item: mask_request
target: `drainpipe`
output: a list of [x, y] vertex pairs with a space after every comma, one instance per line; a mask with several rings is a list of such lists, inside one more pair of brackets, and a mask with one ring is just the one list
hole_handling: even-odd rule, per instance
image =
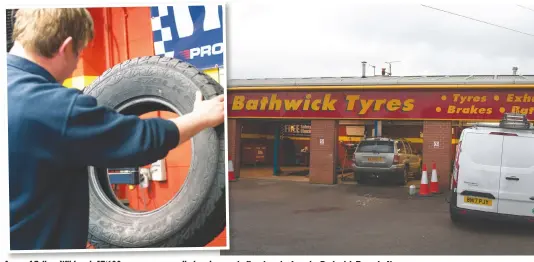
[[278, 176], [281, 172], [279, 165], [278, 159], [279, 155], [280, 139], [280, 124], [276, 125], [277, 128], [275, 130], [274, 141], [273, 160], [273, 174], [274, 176]]

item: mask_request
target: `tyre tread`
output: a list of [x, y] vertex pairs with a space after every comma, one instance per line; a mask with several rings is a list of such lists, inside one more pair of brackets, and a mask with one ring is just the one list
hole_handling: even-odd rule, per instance
[[[191, 246], [201, 246], [206, 244], [210, 241], [222, 231], [226, 225], [226, 207], [225, 190], [226, 186], [225, 163], [225, 145], [224, 124], [219, 127], [215, 128], [219, 142], [219, 155], [217, 172], [204, 204], [200, 208], [195, 215], [196, 219], [192, 219], [186, 226], [179, 230], [172, 236], [166, 240], [157, 243], [153, 243], [150, 247], [168, 247]], [[105, 87], [105, 83], [111, 79], [123, 77], [119, 72], [128, 68], [149, 64], [171, 68], [178, 71], [189, 78], [192, 83], [200, 89], [205, 99], [207, 99], [224, 93], [222, 86], [213, 79], [188, 63], [174, 58], [154, 56], [145, 56], [128, 60], [114, 66], [108, 69], [89, 86], [84, 89], [84, 93], [98, 96]], [[97, 228], [88, 234], [88, 241], [96, 248], [122, 248], [108, 243], [101, 235], [97, 236], [98, 232], [102, 232], [102, 225], [94, 224]], [[172, 222], [167, 226], [173, 226]]]

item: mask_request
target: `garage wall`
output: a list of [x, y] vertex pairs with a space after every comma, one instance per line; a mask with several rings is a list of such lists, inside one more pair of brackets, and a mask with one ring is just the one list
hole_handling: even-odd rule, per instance
[[126, 60], [137, 57], [154, 55], [154, 49], [153, 47], [150, 9], [147, 7], [129, 7], [117, 8], [88, 8], [94, 22], [95, 36], [86, 49], [80, 55], [80, 59], [76, 68], [71, 77], [64, 82], [64, 86], [81, 89], [87, 86], [108, 69]]
[[428, 169], [431, 170], [432, 166], [432, 162], [436, 162], [437, 166], [438, 178], [440, 183], [440, 187], [442, 191], [446, 190], [449, 186], [449, 179], [451, 171], [451, 163], [452, 159], [451, 156], [452, 142], [451, 144], [452, 136], [452, 123], [449, 121], [425, 121], [423, 126], [424, 130], [423, 152], [423, 163], [426, 164]]
[[338, 135], [337, 120], [312, 120], [311, 146], [310, 161], [310, 174], [309, 172], [310, 183], [327, 184], [333, 184], [337, 183], [335, 173], [335, 169], [337, 161], [337, 154], [336, 149], [338, 142]]
[[242, 140], [240, 149], [241, 155], [241, 165], [251, 165], [255, 163], [255, 155], [251, 152], [257, 147], [265, 147], [266, 149], [264, 153], [265, 159], [263, 160], [267, 163], [272, 164], [273, 152], [274, 135], [274, 131], [275, 127], [266, 123], [261, 123], [261, 127], [259, 123], [243, 121], [242, 125], [241, 134]]
[[[253, 165], [256, 160], [256, 152], [257, 148], [265, 148], [264, 152], [264, 156], [263, 165], [270, 165], [273, 163], [274, 149], [274, 139], [272, 138], [252, 139], [242, 138], [241, 155], [242, 165]], [[309, 140], [301, 141], [297, 140], [285, 139], [281, 141], [279, 154], [278, 158], [280, 166], [288, 166], [296, 164], [295, 153], [300, 152], [300, 148], [301, 148], [309, 144]]]

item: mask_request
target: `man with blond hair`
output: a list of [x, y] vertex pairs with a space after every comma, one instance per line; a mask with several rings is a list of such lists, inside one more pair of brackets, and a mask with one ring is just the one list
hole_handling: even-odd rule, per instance
[[175, 119], [167, 120], [157, 118], [144, 120], [134, 116], [125, 116], [105, 107], [97, 105], [96, 99], [77, 90], [63, 87], [61, 83], [70, 76], [76, 68], [80, 54], [94, 36], [93, 21], [89, 12], [82, 8], [59, 8], [55, 9], [21, 9], [17, 11], [13, 33], [14, 46], [8, 55], [8, 122], [11, 250], [45, 249], [75, 249], [85, 248], [88, 234], [89, 204], [89, 187], [86, 166], [102, 163], [119, 163], [154, 162], [165, 157], [169, 151], [204, 129], [220, 125], [224, 120], [224, 96], [204, 101], [198, 91], [193, 112]]

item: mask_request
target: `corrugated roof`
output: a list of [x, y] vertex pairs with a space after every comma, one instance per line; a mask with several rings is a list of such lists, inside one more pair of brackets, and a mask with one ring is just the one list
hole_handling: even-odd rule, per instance
[[364, 78], [358, 77], [324, 77], [302, 78], [277, 78], [255, 79], [230, 79], [228, 83], [229, 87], [250, 87], [273, 86], [309, 86], [334, 85], [338, 86], [349, 85], [367, 86], [372, 85], [441, 85], [486, 84], [534, 84], [534, 75], [436, 75], [434, 76], [372, 76]]

